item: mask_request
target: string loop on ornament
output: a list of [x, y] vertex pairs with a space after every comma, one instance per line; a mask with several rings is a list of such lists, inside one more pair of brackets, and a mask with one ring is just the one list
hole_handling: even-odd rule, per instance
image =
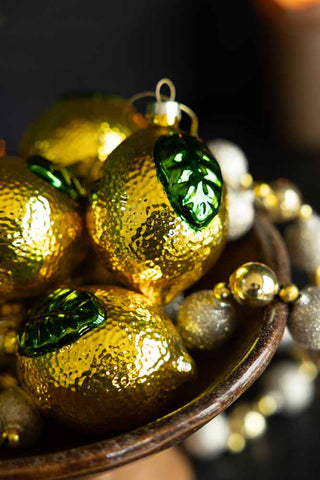
[[[151, 97], [155, 98], [157, 102], [175, 101], [176, 91], [175, 85], [171, 80], [167, 78], [163, 78], [157, 82], [155, 91], [145, 91], [134, 95], [128, 99], [128, 107], [134, 103], [139, 100], [144, 98]], [[177, 102], [181, 110], [188, 115], [191, 121], [190, 134], [193, 136], [198, 137], [198, 127], [199, 125], [198, 118], [194, 111], [189, 107], [179, 102]], [[164, 85], [168, 85], [170, 92], [170, 96], [165, 95], [161, 93], [161, 89]]]
[[161, 88], [165, 85], [167, 85], [170, 91], [170, 96], [168, 97], [168, 101], [175, 101], [176, 93], [176, 89], [174, 83], [168, 78], [164, 78], [160, 80], [159, 80], [156, 86], [155, 92], [155, 96], [158, 103], [159, 102], [163, 101], [163, 97], [160, 92], [161, 92]]

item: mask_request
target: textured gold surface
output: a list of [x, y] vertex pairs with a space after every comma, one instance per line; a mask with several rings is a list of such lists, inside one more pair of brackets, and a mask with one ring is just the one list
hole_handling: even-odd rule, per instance
[[0, 297], [15, 298], [37, 295], [44, 291], [67, 276], [75, 265], [80, 255], [81, 246], [79, 242], [82, 231], [82, 221], [77, 204], [66, 194], [53, 187], [28, 169], [25, 161], [15, 157], [2, 157], [0, 161]]
[[279, 285], [275, 273], [267, 265], [257, 262], [247, 262], [240, 267], [229, 277], [229, 286], [234, 299], [239, 303], [254, 307], [261, 307], [270, 303], [278, 293], [279, 289]]
[[161, 183], [158, 179], [153, 156], [154, 145], [160, 136], [176, 130], [154, 126], [131, 135], [111, 154], [103, 171], [102, 179], [97, 191], [93, 193], [87, 215], [88, 227], [94, 242], [106, 264], [110, 266], [119, 280], [140, 291], [158, 304], [168, 303], [180, 292], [198, 280], [212, 266], [219, 256], [224, 245], [228, 226], [225, 196], [224, 191], [219, 212], [207, 227], [197, 231], [193, 229], [175, 213]]
[[86, 177], [90, 181], [99, 177], [101, 166], [109, 154], [120, 142], [137, 129], [145, 126], [145, 119], [134, 110], [133, 106], [128, 107], [127, 101], [119, 97], [97, 94], [89, 96], [78, 96], [63, 98], [56, 102], [52, 107], [48, 109], [33, 123], [27, 129], [21, 141], [20, 152], [22, 156], [37, 154], [42, 155], [53, 162], [65, 166], [72, 166], [75, 173], [81, 177]]
[[195, 375], [195, 367], [171, 321], [147, 299], [138, 294], [119, 287], [92, 287], [88, 289], [98, 297], [105, 307], [107, 319], [105, 324], [91, 331], [72, 344], [41, 356], [31, 358], [18, 355], [18, 366], [19, 376], [25, 388], [43, 410], [79, 429], [95, 432], [115, 433], [133, 428], [154, 418], [166, 408], [175, 388]]

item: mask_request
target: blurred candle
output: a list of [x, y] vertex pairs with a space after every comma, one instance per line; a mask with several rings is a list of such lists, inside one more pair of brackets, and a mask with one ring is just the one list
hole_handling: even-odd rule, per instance
[[0, 157], [2, 157], [6, 155], [6, 145], [5, 140], [1, 139], [0, 140]]
[[272, 119], [272, 128], [276, 130], [276, 134], [281, 136], [296, 147], [313, 150], [320, 150], [320, 0], [256, 0], [263, 22], [263, 41], [265, 49], [263, 60], [263, 80], [266, 96]]

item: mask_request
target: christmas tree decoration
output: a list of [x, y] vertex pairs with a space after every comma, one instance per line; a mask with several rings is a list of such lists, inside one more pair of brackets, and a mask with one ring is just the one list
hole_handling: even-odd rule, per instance
[[65, 169], [58, 169], [46, 159], [37, 157], [31, 157], [26, 161], [17, 157], [1, 157], [0, 163], [0, 297], [8, 299], [18, 299], [41, 294], [58, 282], [65, 279], [81, 258], [86, 248], [82, 235], [83, 231], [83, 222], [79, 203], [84, 191], [76, 179]]
[[99, 177], [101, 167], [112, 150], [130, 134], [146, 125], [145, 119], [124, 99], [116, 96], [99, 93], [93, 94], [82, 94], [66, 95], [61, 98], [43, 113], [28, 127], [23, 136], [20, 146], [20, 154], [25, 157], [37, 154], [41, 155], [58, 165], [70, 167], [78, 177], [83, 179], [87, 184]]
[[174, 101], [172, 91], [169, 101], [162, 101], [159, 87], [165, 82], [172, 86], [170, 81], [159, 81], [156, 92], [156, 102], [150, 104], [147, 109], [148, 128], [134, 133], [120, 144], [110, 155], [103, 169], [101, 180], [91, 195], [87, 218], [88, 230], [101, 257], [121, 282], [141, 292], [157, 304], [167, 304], [179, 293], [197, 281], [215, 263], [225, 244], [228, 226], [226, 194], [219, 165], [205, 144], [196, 135], [196, 118], [192, 112], [193, 123], [191, 128], [193, 135], [182, 132], [179, 128], [182, 108], [191, 113], [188, 108]]
[[23, 387], [44, 412], [78, 429], [95, 433], [118, 433], [146, 423], [165, 411], [177, 387], [195, 376], [195, 366], [169, 318], [142, 295], [122, 288], [110, 287], [91, 287], [84, 290], [58, 289], [43, 300], [31, 311], [19, 331], [18, 374]]

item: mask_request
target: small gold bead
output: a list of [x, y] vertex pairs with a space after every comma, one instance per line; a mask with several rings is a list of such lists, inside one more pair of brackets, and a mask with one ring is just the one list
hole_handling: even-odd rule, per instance
[[237, 269], [229, 278], [229, 287], [234, 298], [238, 303], [254, 307], [260, 307], [268, 304], [272, 301], [279, 290], [278, 282], [274, 272], [267, 266], [261, 263], [255, 262], [248, 262]]
[[300, 293], [298, 287], [294, 284], [289, 284], [285, 285], [280, 289], [279, 294], [280, 299], [285, 303], [291, 303], [298, 299]]
[[248, 439], [256, 438], [260, 436], [265, 432], [266, 428], [266, 422], [264, 416], [260, 412], [256, 410], [254, 406], [248, 403], [242, 403], [234, 408], [229, 418], [231, 428], [234, 433], [239, 433], [243, 436]]
[[272, 415], [277, 412], [278, 408], [277, 402], [275, 397], [270, 394], [267, 394], [263, 396], [257, 401], [257, 410], [263, 415], [267, 417], [268, 416]]
[[266, 421], [264, 417], [260, 412], [252, 410], [245, 415], [244, 422], [243, 431], [246, 438], [250, 438], [251, 439], [260, 437], [266, 430]]
[[6, 444], [8, 447], [13, 448], [18, 447], [20, 444], [20, 434], [17, 428], [9, 427], [3, 434], [3, 440]]
[[307, 204], [303, 204], [300, 209], [299, 213], [299, 217], [303, 220], [308, 218], [312, 215], [313, 211], [312, 207], [311, 206]]
[[253, 178], [251, 174], [250, 173], [246, 173], [242, 175], [240, 180], [240, 184], [242, 188], [247, 189], [251, 188], [253, 185]]
[[239, 453], [243, 451], [245, 447], [246, 443], [246, 442], [245, 438], [239, 433], [235, 432], [233, 434], [232, 432], [228, 440], [227, 445], [231, 453]]
[[254, 190], [257, 207], [265, 211], [272, 221], [280, 223], [295, 219], [301, 214], [302, 197], [298, 188], [290, 181], [283, 179], [278, 179], [269, 185], [263, 184], [258, 184]]
[[262, 183], [256, 182], [254, 186], [254, 194], [257, 199], [260, 199], [265, 197], [272, 193], [271, 189], [269, 185], [265, 183]]
[[11, 329], [10, 328], [5, 335], [4, 340], [4, 353], [10, 355], [15, 354], [17, 350], [17, 334], [16, 330]]
[[306, 375], [311, 381], [315, 380], [318, 375], [318, 369], [316, 365], [313, 361], [309, 360], [311, 361], [305, 361], [300, 365], [299, 370], [300, 371]]
[[214, 288], [213, 289], [213, 294], [216, 299], [220, 300], [224, 300], [230, 297], [231, 293], [227, 283], [223, 282], [219, 282], [221, 283], [216, 284]]

